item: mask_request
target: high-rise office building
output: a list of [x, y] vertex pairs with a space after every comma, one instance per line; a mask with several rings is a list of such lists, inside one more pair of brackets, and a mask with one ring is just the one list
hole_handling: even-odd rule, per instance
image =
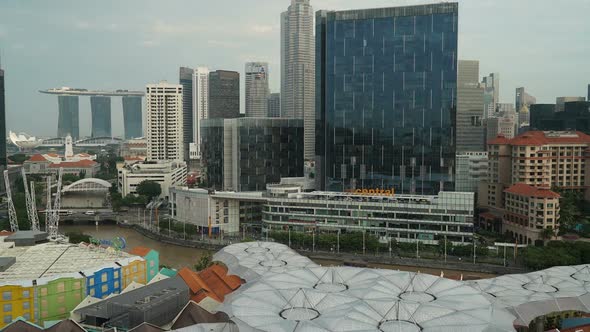
[[246, 117], [267, 117], [268, 112], [267, 107], [268, 109], [269, 84], [268, 79], [268, 64], [265, 62], [248, 62], [245, 66], [245, 109]]
[[281, 94], [279, 93], [271, 93], [268, 99], [268, 117], [274, 117], [276, 118], [281, 117]]
[[587, 95], [587, 101], [590, 101], [590, 84], [588, 84]]
[[272, 183], [279, 183], [282, 177], [300, 177], [304, 176], [303, 143], [303, 119], [239, 118], [237, 119], [208, 119], [203, 121], [203, 153], [202, 164], [206, 170], [207, 182], [210, 187], [220, 190], [245, 191], [261, 191], [266, 189], [266, 185]]
[[497, 105], [499, 102], [499, 94], [500, 88], [499, 77], [499, 73], [491, 73], [487, 76], [482, 79], [482, 85], [484, 89], [484, 118], [493, 117], [497, 109]]
[[569, 97], [565, 96], [567, 97], [557, 97], [556, 100], [555, 112], [560, 112], [564, 111], [565, 107], [565, 103], [570, 102], [574, 102], [585, 101], [585, 97]]
[[194, 70], [192, 68], [184, 67], [180, 67], [179, 72], [179, 83], [183, 88], [183, 140], [184, 160], [189, 161], [189, 146], [191, 142], [193, 142], [193, 79]]
[[183, 89], [181, 84], [170, 84], [166, 82], [161, 82], [157, 84], [149, 84], [146, 86], [147, 134], [147, 159], [151, 161], [166, 160], [183, 160], [184, 156], [183, 145]]
[[111, 113], [111, 98], [107, 96], [90, 96], [91, 110], [91, 116], [92, 122], [91, 133], [91, 137], [108, 137], [112, 136]]
[[291, 4], [286, 11], [281, 14], [281, 117], [290, 118], [299, 118], [304, 119], [305, 135], [305, 159], [309, 160], [315, 158], [315, 58], [313, 28], [313, 9], [309, 0], [291, 0]]
[[142, 97], [132, 96], [123, 96], [122, 99], [123, 110], [124, 124], [124, 136], [126, 140], [129, 139], [142, 137], [143, 135], [142, 105]]
[[520, 87], [516, 89], [515, 100], [515, 107], [517, 112], [520, 112], [522, 107], [527, 106], [525, 107], [530, 107], [530, 105], [536, 104], [536, 98], [526, 92], [524, 87]]
[[[0, 69], [0, 137], [5, 138], [6, 136], [6, 119], [5, 96], [5, 81], [4, 70]], [[6, 139], [2, 139], [0, 142], [0, 170], [5, 170], [7, 167], [6, 144]]]
[[316, 181], [316, 190], [341, 191], [351, 189], [393, 189], [401, 193], [431, 194], [454, 190], [455, 132], [455, 114], [457, 83], [457, 51], [458, 3], [442, 3], [430, 5], [343, 11], [320, 11], [316, 13]]
[[79, 97], [70, 95], [58, 95], [58, 107], [59, 111], [58, 118], [58, 131], [57, 136], [63, 138], [67, 136], [67, 135], [71, 135], [74, 140], [80, 138], [79, 129]]
[[209, 69], [204, 67], [198, 67], [194, 69], [192, 84], [193, 91], [192, 98], [193, 105], [192, 126], [192, 135], [193, 139], [189, 146], [189, 160], [195, 160], [200, 159], [201, 140], [200, 129], [201, 120], [209, 118]]
[[224, 119], [239, 118], [240, 109], [240, 77], [238, 72], [222, 70], [217, 70], [209, 73], [209, 118], [224, 118]]
[[483, 112], [484, 108], [483, 99], [483, 89], [479, 84], [479, 62], [471, 60], [458, 60], [458, 67], [457, 92], [456, 134], [456, 147], [457, 153], [471, 151], [485, 151], [485, 132], [483, 124]]
[[548, 131], [563, 131], [576, 130], [590, 135], [590, 102], [584, 101], [572, 101], [570, 102], [566, 102], [563, 106], [563, 111], [555, 112], [555, 105], [551, 104], [539, 104], [531, 106], [531, 127], [537, 130]]

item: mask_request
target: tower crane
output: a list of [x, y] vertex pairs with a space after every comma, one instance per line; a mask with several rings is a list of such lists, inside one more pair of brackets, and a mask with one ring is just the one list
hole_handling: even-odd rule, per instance
[[16, 232], [19, 231], [18, 221], [15, 208], [12, 199], [10, 182], [8, 174], [8, 170], [4, 170], [4, 177], [7, 200], [9, 219], [11, 230], [12, 232]]

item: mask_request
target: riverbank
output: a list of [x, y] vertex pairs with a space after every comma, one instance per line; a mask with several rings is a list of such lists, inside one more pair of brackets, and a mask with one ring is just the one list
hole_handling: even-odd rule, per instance
[[[420, 271], [426, 273], [440, 275], [440, 271], [448, 271], [459, 278], [461, 274], [465, 278], [483, 278], [506, 274], [520, 273], [527, 272], [522, 268], [498, 266], [498, 265], [464, 262], [445, 262], [440, 260], [405, 258], [407, 257], [394, 257], [390, 258], [382, 256], [339, 254], [324, 252], [313, 252], [302, 250], [296, 250], [301, 254], [308, 257], [319, 264], [326, 265], [343, 265], [345, 261], [356, 260], [361, 260], [367, 263], [369, 267], [373, 267], [411, 271]], [[162, 233], [156, 233], [135, 224], [119, 224], [119, 227], [132, 229], [141, 234], [153, 240], [168, 244], [215, 252], [227, 245], [232, 241], [223, 241], [216, 240], [196, 241], [179, 239], [170, 237]]]

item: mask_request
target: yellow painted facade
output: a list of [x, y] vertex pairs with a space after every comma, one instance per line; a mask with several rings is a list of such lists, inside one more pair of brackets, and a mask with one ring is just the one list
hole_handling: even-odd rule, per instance
[[0, 317], [0, 328], [4, 327], [18, 317], [22, 317], [28, 320], [34, 321], [35, 316], [34, 314], [35, 310], [34, 301], [35, 296], [33, 287], [25, 287], [18, 285], [5, 285], [0, 287], [0, 310], [2, 310], [2, 314]]
[[146, 267], [146, 260], [134, 260], [127, 265], [121, 266], [122, 276], [122, 286], [123, 284], [122, 290], [126, 288], [130, 283], [134, 282], [146, 285], [146, 275], [145, 271]]

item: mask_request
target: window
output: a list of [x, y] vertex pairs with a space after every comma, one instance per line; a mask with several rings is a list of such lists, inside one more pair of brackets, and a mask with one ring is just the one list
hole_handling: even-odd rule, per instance
[[101, 282], [105, 282], [107, 281], [107, 277], [106, 273], [103, 273], [101, 277]]
[[12, 315], [5, 315], [4, 318], [4, 323], [6, 323], [7, 324], [12, 322]]
[[22, 297], [25, 298], [29, 298], [30, 296], [30, 291], [28, 290], [24, 290], [22, 294]]
[[41, 313], [42, 318], [46, 318], [48, 316], [48, 312], [46, 311], [42, 311], [42, 315]]
[[135, 274], [138, 270], [138, 267], [139, 266], [135, 265], [132, 267], [132, 270]]
[[95, 294], [95, 289], [91, 289], [90, 294], [92, 296], [96, 295]]
[[58, 296], [57, 301], [59, 303], [64, 303], [65, 299], [66, 298], [62, 295], [60, 296]]
[[24, 313], [23, 316], [24, 319], [26, 320], [30, 320], [30, 314], [28, 313]]
[[30, 303], [28, 302], [23, 302], [23, 310], [27, 310], [30, 309]]
[[114, 277], [117, 278], [119, 277], [119, 271], [114, 271]]
[[120, 282], [116, 281], [115, 280], [114, 285], [115, 288], [119, 288], [119, 283]]
[[47, 307], [48, 304], [46, 299], [45, 299], [41, 301], [41, 306], [43, 307]]
[[77, 281], [73, 283], [73, 289], [80, 289], [81, 287], [81, 282], [79, 281]]
[[61, 283], [58, 283], [57, 287], [57, 291], [60, 292], [64, 292], [65, 290], [65, 286], [64, 282], [59, 282]]
[[105, 293], [108, 291], [108, 287], [107, 285], [103, 285], [101, 289], [102, 292]]
[[12, 298], [12, 292], [10, 291], [6, 291], [4, 292], [3, 293], [3, 300], [11, 300]]
[[94, 285], [94, 278], [90, 278], [89, 281], [89, 285], [92, 286]]
[[4, 312], [11, 312], [12, 310], [12, 304], [4, 304], [3, 309]]
[[155, 263], [156, 262], [152, 261], [150, 263], [150, 267], [154, 267]]

